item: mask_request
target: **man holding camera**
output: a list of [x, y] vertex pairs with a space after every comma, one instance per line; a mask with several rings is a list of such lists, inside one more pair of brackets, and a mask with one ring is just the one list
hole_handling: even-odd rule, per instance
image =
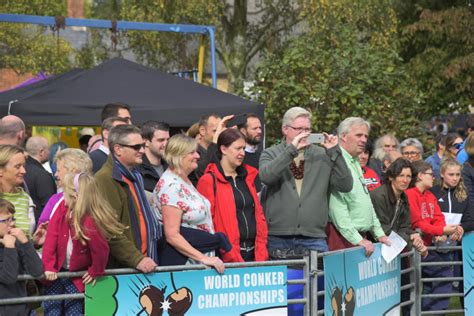
[[289, 250], [295, 250], [297, 255], [302, 254], [307, 250], [328, 251], [325, 230], [328, 217], [328, 196], [330, 191], [348, 192], [352, 189], [353, 181], [349, 170], [342, 156], [336, 136], [324, 134], [324, 140], [320, 146], [308, 143], [311, 129], [311, 113], [300, 107], [293, 107], [288, 110], [283, 117], [282, 128], [284, 139], [282, 143], [264, 150], [260, 159], [260, 179], [267, 186], [262, 195], [262, 202], [265, 206], [268, 226], [268, 245], [270, 256], [280, 258], [286, 255]]

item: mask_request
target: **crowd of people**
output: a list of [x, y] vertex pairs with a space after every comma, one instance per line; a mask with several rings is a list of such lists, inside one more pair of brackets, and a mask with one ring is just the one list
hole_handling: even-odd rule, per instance
[[[262, 148], [262, 123], [257, 115], [248, 113], [235, 125], [234, 115], [222, 117], [214, 113], [204, 116], [185, 133], [170, 136], [170, 126], [164, 122], [148, 121], [138, 127], [133, 124], [130, 106], [120, 103], [109, 103], [102, 110], [101, 136], [87, 137], [80, 149], [48, 146], [47, 140], [41, 136], [25, 137], [25, 126], [21, 118], [11, 115], [0, 119], [0, 289], [2, 298], [27, 296], [26, 283], [15, 279], [17, 275], [27, 273], [37, 277], [44, 276], [40, 286], [45, 294], [82, 293], [86, 284], [93, 284], [106, 268], [132, 267], [144, 273], [150, 273], [159, 265], [184, 265], [200, 263], [224, 274], [225, 262], [264, 261], [302, 256], [312, 249], [320, 252], [361, 246], [369, 257], [374, 251], [374, 243], [380, 242], [390, 246], [389, 234], [396, 232], [428, 262], [459, 260], [463, 254], [459, 251], [446, 251], [440, 247], [460, 242], [465, 232], [474, 230], [474, 115], [467, 117], [467, 140], [456, 134], [439, 135], [433, 154], [423, 161], [424, 146], [418, 139], [409, 138], [399, 142], [394, 135], [382, 135], [373, 143], [369, 141], [370, 123], [359, 117], [348, 117], [339, 124], [336, 135], [324, 133], [321, 143], [310, 143], [312, 113], [298, 106], [288, 109], [281, 121], [282, 142], [266, 149]], [[74, 315], [84, 313], [81, 301], [66, 300], [43, 303], [45, 315]], [[422, 270], [425, 277], [460, 276], [463, 271], [444, 266], [431, 266]], [[423, 289], [428, 293], [446, 293], [453, 290], [452, 282], [428, 282]], [[25, 314], [28, 308], [25, 304], [0, 306], [0, 315]], [[447, 309], [447, 299], [425, 299], [423, 309]], [[60, 271], [86, 271], [82, 278], [57, 278]], [[431, 251], [426, 248], [434, 243], [441, 248]]]

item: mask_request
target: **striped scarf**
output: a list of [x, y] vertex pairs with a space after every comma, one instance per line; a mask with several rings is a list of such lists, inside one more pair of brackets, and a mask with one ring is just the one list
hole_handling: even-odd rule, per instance
[[129, 208], [131, 223], [131, 227], [134, 234], [138, 249], [141, 249], [141, 237], [139, 223], [136, 213], [141, 210], [135, 210], [134, 203], [134, 198], [132, 192], [132, 188], [136, 193], [137, 199], [143, 215], [146, 226], [147, 236], [147, 256], [151, 258], [156, 262], [158, 262], [158, 243], [162, 236], [162, 227], [155, 213], [151, 208], [148, 202], [144, 189], [144, 183], [141, 175], [135, 168], [131, 172], [114, 157], [113, 159], [114, 164], [118, 169], [123, 177], [127, 178], [133, 185], [133, 188], [128, 187], [129, 185], [125, 182], [128, 188]]

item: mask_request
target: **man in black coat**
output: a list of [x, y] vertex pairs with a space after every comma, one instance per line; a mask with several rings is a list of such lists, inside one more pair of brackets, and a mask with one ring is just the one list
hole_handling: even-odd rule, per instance
[[29, 138], [26, 144], [26, 150], [28, 154], [25, 167], [26, 171], [25, 178], [25, 183], [33, 201], [36, 206], [35, 213], [35, 218], [37, 222], [44, 207], [51, 196], [56, 193], [57, 190], [54, 177], [41, 165], [48, 160], [49, 150], [48, 142], [46, 138], [39, 136], [34, 136]]

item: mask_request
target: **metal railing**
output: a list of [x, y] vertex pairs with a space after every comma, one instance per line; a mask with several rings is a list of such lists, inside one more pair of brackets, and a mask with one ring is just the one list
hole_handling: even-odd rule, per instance
[[[288, 304], [304, 304], [304, 316], [315, 315], [324, 315], [324, 310], [318, 310], [318, 298], [324, 298], [325, 291], [318, 288], [318, 278], [324, 277], [324, 271], [318, 263], [324, 256], [346, 250], [339, 250], [330, 252], [320, 253], [313, 251], [302, 259], [280, 260], [261, 262], [226, 263], [225, 268], [241, 268], [284, 265], [288, 267], [303, 268], [303, 279], [296, 279], [288, 280], [288, 285], [299, 284], [303, 285], [303, 298], [288, 299]], [[423, 262], [418, 252], [412, 250], [401, 254], [401, 259], [409, 262], [401, 271], [401, 276], [409, 276], [409, 283], [401, 285], [400, 292], [410, 290], [409, 300], [401, 300], [400, 308], [409, 306], [411, 315], [430, 315], [441, 314], [464, 313], [464, 309], [458, 309], [431, 311], [422, 311], [422, 298], [437, 298], [462, 297], [463, 293], [427, 294], [422, 294], [423, 283], [430, 282], [445, 282], [462, 281], [464, 277], [423, 278], [422, 273], [423, 267], [447, 265], [451, 266], [462, 265], [462, 261], [430, 262]], [[51, 300], [84, 299], [84, 294], [45, 295], [4, 299], [0, 299], [0, 305], [40, 302]], [[162, 272], [210, 269], [204, 265], [184, 265], [178, 266], [157, 267], [153, 272]], [[134, 269], [114, 269], [105, 271], [105, 275], [135, 274], [140, 272]], [[81, 277], [86, 271], [80, 272], [58, 272], [59, 278]], [[444, 250], [455, 251], [460, 250], [461, 246], [451, 246], [449, 247], [428, 247], [429, 251]], [[35, 278], [29, 275], [20, 275], [17, 280], [34, 280]]]

